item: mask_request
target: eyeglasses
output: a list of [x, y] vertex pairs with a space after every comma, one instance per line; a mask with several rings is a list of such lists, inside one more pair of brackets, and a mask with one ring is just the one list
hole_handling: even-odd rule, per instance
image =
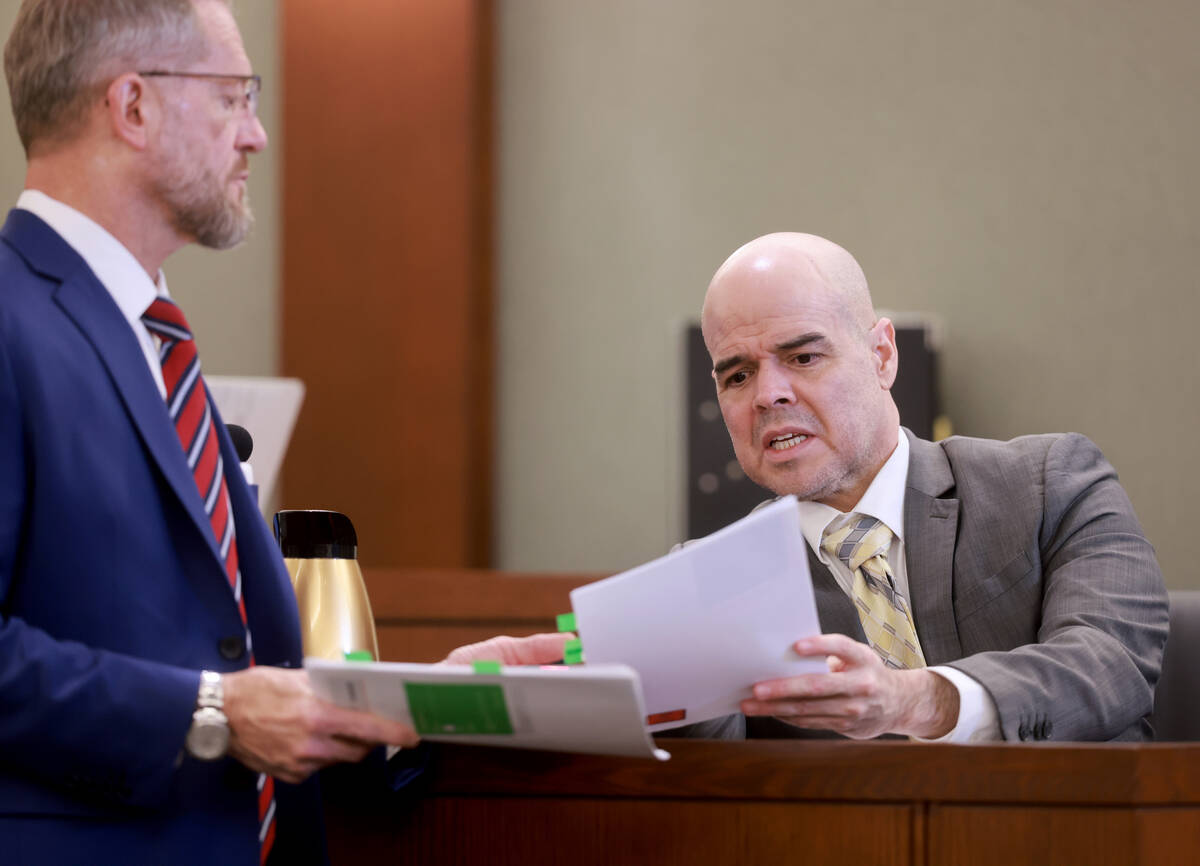
[[236, 95], [226, 94], [222, 97], [225, 108], [231, 112], [239, 111], [246, 117], [257, 117], [258, 100], [262, 85], [261, 76], [256, 74], [249, 75], [152, 70], [137, 72], [144, 77], [165, 77], [190, 78], [214, 81], [227, 81], [236, 82], [241, 85], [242, 91]]

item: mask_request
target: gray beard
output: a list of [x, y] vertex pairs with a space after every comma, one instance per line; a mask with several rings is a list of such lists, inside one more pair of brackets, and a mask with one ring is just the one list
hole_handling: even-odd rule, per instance
[[253, 216], [249, 203], [248, 193], [240, 202], [232, 202], [223, 195], [223, 186], [207, 173], [193, 173], [188, 176], [160, 183], [160, 193], [168, 209], [173, 227], [182, 234], [194, 238], [195, 242], [207, 248], [222, 250], [235, 246], [245, 239], [253, 224]]
[[236, 246], [246, 238], [253, 223], [253, 217], [247, 197], [240, 203], [232, 203], [227, 200], [199, 202], [173, 207], [172, 216], [177, 230], [193, 237], [198, 244], [207, 248], [222, 250]]

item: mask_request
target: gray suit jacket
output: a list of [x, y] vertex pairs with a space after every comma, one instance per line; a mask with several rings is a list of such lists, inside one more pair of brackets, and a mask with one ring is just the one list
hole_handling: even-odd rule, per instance
[[[1005, 739], [1084, 741], [1145, 739], [1167, 633], [1167, 595], [1157, 562], [1113, 469], [1091, 441], [1077, 434], [1026, 436], [1008, 442], [956, 437], [933, 444], [905, 431], [911, 446], [905, 506], [906, 561], [915, 625], [928, 665], [952, 665], [980, 682], [996, 702]], [[809, 556], [822, 630], [864, 639], [853, 604], [811, 550]], [[737, 715], [692, 727], [689, 736], [806, 736], [811, 734], [774, 719], [743, 719]]]

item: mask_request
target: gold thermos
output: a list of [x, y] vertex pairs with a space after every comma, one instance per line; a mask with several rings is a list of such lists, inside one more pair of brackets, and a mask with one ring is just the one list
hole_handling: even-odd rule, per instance
[[352, 523], [346, 515], [332, 511], [308, 510], [286, 510], [276, 513], [274, 520], [275, 533], [297, 597], [304, 655], [342, 661], [348, 657], [378, 659], [379, 655], [373, 616], [362, 575], [357, 560], [357, 539]]

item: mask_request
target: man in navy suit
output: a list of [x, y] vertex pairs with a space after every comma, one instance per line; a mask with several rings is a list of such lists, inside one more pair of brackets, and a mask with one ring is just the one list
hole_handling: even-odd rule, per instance
[[0, 232], [0, 861], [21, 863], [254, 863], [272, 844], [279, 861], [323, 860], [318, 811], [309, 775], [332, 762], [355, 761], [378, 744], [411, 745], [417, 738], [409, 727], [316, 700], [303, 670], [296, 606], [282, 561], [249, 494], [216, 407], [201, 394], [213, 480], [210, 488], [190, 461], [165, 398], [175, 386], [170, 340], [142, 316], [168, 296], [161, 264], [188, 242], [226, 249], [244, 238], [252, 221], [245, 192], [250, 158], [268, 143], [255, 111], [259, 85], [226, 0], [24, 0], [3, 56], [14, 114], [28, 161], [26, 188]]

